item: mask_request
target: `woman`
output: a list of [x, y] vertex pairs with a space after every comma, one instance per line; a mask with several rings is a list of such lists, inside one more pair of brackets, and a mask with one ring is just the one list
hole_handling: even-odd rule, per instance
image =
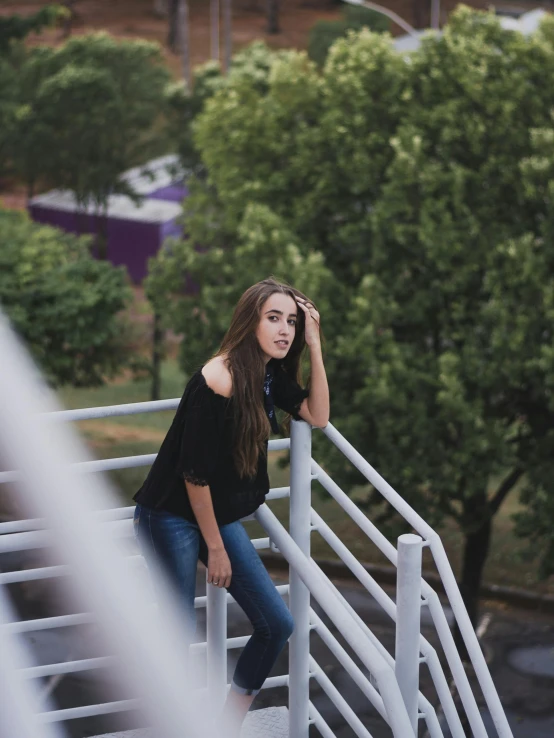
[[[254, 630], [238, 661], [223, 716], [233, 727], [231, 735], [238, 735], [242, 721], [293, 629], [293, 621], [239, 519], [253, 513], [263, 502], [270, 487], [267, 471], [267, 444], [270, 431], [279, 432], [274, 405], [314, 426], [325, 427], [329, 417], [329, 395], [321, 348], [318, 313], [314, 304], [296, 289], [269, 278], [250, 287], [238, 301], [229, 328], [217, 353], [189, 379], [174, 419], [146, 480], [136, 496], [135, 531], [147, 559], [152, 549], [165, 566], [178, 591], [191, 624], [195, 622], [194, 607], [197, 559], [208, 568], [207, 583], [228, 589], [252, 622]], [[311, 362], [310, 390], [303, 389], [298, 383], [300, 356], [307, 345]]]

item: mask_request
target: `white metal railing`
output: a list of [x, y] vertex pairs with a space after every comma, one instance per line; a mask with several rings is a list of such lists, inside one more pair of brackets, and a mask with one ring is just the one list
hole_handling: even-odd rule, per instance
[[[277, 548], [290, 563], [290, 583], [277, 589], [288, 596], [295, 627], [289, 650], [289, 674], [267, 679], [263, 688], [289, 686], [290, 738], [307, 738], [310, 723], [325, 737], [335, 735], [310, 700], [310, 680], [315, 680], [358, 736], [371, 735], [310, 654], [310, 631], [317, 633], [397, 738], [416, 737], [418, 722], [423, 719], [431, 738], [444, 736], [433, 705], [419, 692], [419, 666], [426, 662], [452, 738], [464, 738], [465, 733], [436, 650], [419, 634], [420, 607], [428, 607], [474, 737], [484, 738], [488, 735], [438, 595], [421, 578], [421, 547], [430, 547], [499, 737], [508, 738], [512, 735], [439, 537], [330, 424], [322, 431], [411, 525], [418, 535], [400, 537], [398, 551], [312, 458], [310, 426], [302, 422], [291, 423], [291, 439], [270, 440], [269, 451], [291, 448], [291, 486], [271, 490], [268, 500], [290, 496], [290, 532], [285, 529], [265, 504], [254, 515], [268, 535], [253, 542], [257, 549]], [[316, 479], [399, 570], [396, 602], [385, 592], [311, 506], [311, 484]], [[310, 557], [310, 536], [317, 530], [397, 626], [395, 659]], [[211, 704], [222, 704], [227, 687], [226, 672], [227, 650], [243, 647], [248, 637], [226, 638], [226, 610], [232, 596], [217, 588], [207, 586], [207, 595], [196, 599], [195, 607], [207, 607], [207, 641], [191, 646], [191, 657], [205, 654]], [[15, 482], [25, 486], [34, 503], [28, 508], [40, 517], [0, 523], [0, 552], [55, 548], [66, 554], [74, 549], [60, 541], [60, 527], [52, 535], [52, 519], [47, 508], [31, 490], [24, 454], [12, 454], [20, 471], [0, 472], [0, 482]], [[41, 416], [41, 433], [54, 432], [72, 421], [175, 409], [179, 399], [69, 411], [55, 411]], [[36, 678], [116, 666], [123, 654], [111, 637], [111, 654], [44, 666], [18, 665], [18, 672], [29, 685]], [[108, 504], [87, 509], [87, 520], [111, 547], [117, 538], [132, 536], [132, 507], [107, 509]], [[95, 622], [104, 615], [88, 600], [90, 611], [24, 621], [1, 622], [0, 633], [4, 641], [29, 631]], [[43, 733], [29, 732], [29, 736], [47, 735], [46, 725], [58, 726], [63, 720], [139, 708], [142, 700], [134, 699], [39, 713], [37, 720]], [[74, 459], [65, 472], [71, 481], [93, 479], [87, 472], [151, 465], [155, 454], [97, 461]], [[28, 570], [0, 573], [0, 594], [4, 584], [54, 577], [69, 578], [76, 568], [71, 555], [72, 564], [55, 564]], [[366, 675], [310, 606], [314, 597], [370, 675]], [[44, 470], [33, 480], [56, 499], [55, 485], [44, 484]], [[132, 553], [126, 560], [126, 567], [143, 566], [141, 557]], [[91, 565], [89, 576], [109, 576], [105, 567]], [[165, 700], [165, 708], [172, 716], [180, 712], [170, 698]], [[190, 704], [179, 718], [195, 721]], [[150, 718], [160, 721], [160, 705], [150, 710]], [[165, 717], [168, 736], [176, 723]], [[158, 609], [146, 602], [145, 617]], [[86, 543], [88, 533], [84, 524], [82, 534]]]
[[[452, 610], [499, 737], [511, 737], [512, 733], [477, 638], [461, 596], [457, 583], [440, 537], [419, 515], [378, 473], [330, 423], [323, 432], [380, 493], [414, 529], [423, 539], [422, 544], [430, 548]], [[427, 583], [422, 580], [421, 591], [424, 599], [421, 604], [427, 605], [436, 628], [474, 736], [484, 738], [488, 735], [464, 667], [457, 650], [441, 604], [437, 595]], [[367, 525], [367, 518], [356, 515], [357, 521], [369, 536], [394, 565], [398, 566], [397, 551], [374, 526]], [[312, 462], [312, 468], [316, 468], [318, 480], [344, 508], [353, 511], [346, 501], [351, 502], [321, 467]]]
[[[94, 614], [96, 640], [115, 661], [111, 676], [135, 699], [94, 706], [95, 715], [127, 708], [134, 702], [147, 720], [164, 738], [181, 738], [184, 728], [191, 738], [216, 737], [216, 726], [201, 723], [199, 709], [192, 695], [186, 661], [178, 655], [185, 654], [187, 641], [177, 615], [178, 607], [162, 572], [158, 572], [160, 608], [152, 608], [143, 590], [128, 575], [128, 567], [121, 551], [104, 524], [94, 517], [98, 510], [113, 507], [115, 500], [98, 476], [78, 474], [74, 464], [87, 453], [68, 426], [49, 422], [46, 413], [57, 410], [53, 397], [46, 388], [4, 319], [0, 313], [0, 445], [2, 461], [22, 473], [15, 490], [18, 506], [29, 516], [43, 519], [48, 529], [54, 531], [53, 550], [77, 575], [60, 579], [61, 587], [71, 580], [65, 591], [68, 602]], [[35, 681], [24, 676], [24, 669], [33, 667], [33, 660], [24, 641], [10, 630], [10, 623], [17, 622], [9, 607], [1, 607], [0, 618], [2, 705], [0, 712], [0, 735], [34, 738], [65, 735], [61, 720], [70, 716], [67, 711], [54, 709], [37, 693]], [[92, 713], [90, 706], [74, 708], [74, 716]], [[1, 601], [9, 600], [7, 587], [0, 587]]]

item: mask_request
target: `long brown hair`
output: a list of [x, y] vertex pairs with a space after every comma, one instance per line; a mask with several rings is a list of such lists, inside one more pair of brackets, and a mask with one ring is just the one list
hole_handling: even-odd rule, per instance
[[[259, 453], [265, 453], [265, 443], [272, 431], [264, 407], [262, 390], [266, 371], [265, 357], [256, 336], [256, 331], [261, 318], [263, 305], [272, 294], [281, 293], [289, 296], [296, 302], [297, 297], [308, 299], [304, 294], [287, 284], [270, 277], [255, 284], [245, 291], [237, 303], [229, 327], [215, 356], [225, 355], [227, 366], [231, 373], [233, 386], [232, 401], [234, 408], [235, 429], [233, 455], [236, 469], [241, 477], [252, 477], [256, 475]], [[306, 346], [304, 334], [305, 320], [302, 309], [298, 308], [295, 336], [286, 357], [280, 362], [289, 376], [301, 383], [300, 368], [301, 358]]]

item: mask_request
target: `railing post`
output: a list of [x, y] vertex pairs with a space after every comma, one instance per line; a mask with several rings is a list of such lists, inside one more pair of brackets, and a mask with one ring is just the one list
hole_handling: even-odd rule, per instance
[[[290, 590], [289, 595], [289, 606], [295, 625], [289, 646], [289, 714], [290, 738], [308, 738], [309, 730], [309, 682], [310, 632], [309, 622], [310, 612], [310, 593], [294, 569], [290, 566], [289, 573]], [[290, 517], [290, 535], [306, 557], [310, 557], [311, 485], [311, 426], [303, 421], [291, 421]]]
[[419, 664], [420, 650], [421, 581], [422, 559], [422, 539], [419, 535], [405, 534], [398, 537], [397, 584], [396, 604], [397, 610], [395, 660], [395, 673], [414, 733], [417, 737], [418, 723]]
[[218, 711], [222, 708], [226, 698], [227, 690], [227, 611], [226, 590], [207, 583], [206, 618], [207, 664], [207, 683], [211, 708]]

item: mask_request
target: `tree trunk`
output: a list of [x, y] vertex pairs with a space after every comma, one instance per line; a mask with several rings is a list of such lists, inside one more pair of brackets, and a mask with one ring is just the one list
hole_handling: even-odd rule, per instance
[[181, 0], [168, 0], [168, 28], [167, 45], [170, 51], [175, 54], [179, 52], [179, 8]]
[[428, 27], [430, 20], [429, 10], [427, 1], [423, 2], [423, 0], [414, 0], [413, 8], [414, 26], [417, 29], [422, 29]]
[[159, 313], [155, 310], [153, 321], [152, 365], [151, 401], [159, 400], [161, 395], [161, 364], [163, 356], [163, 332], [161, 324], [161, 318]]
[[267, 19], [268, 25], [267, 30], [268, 34], [277, 34], [280, 32], [279, 19], [279, 12], [280, 0], [267, 0]]
[[167, 18], [169, 13], [169, 3], [168, 5], [169, 0], [154, 0], [153, 13], [158, 17], [163, 18]]
[[224, 68], [226, 73], [228, 73], [231, 65], [232, 49], [232, 0], [223, 0], [223, 22], [224, 44]]
[[96, 215], [97, 226], [96, 239], [96, 248], [97, 258], [100, 260], [108, 260], [108, 220], [107, 207], [108, 206], [97, 208]]
[[179, 36], [182, 59], [183, 74], [188, 90], [192, 91], [192, 76], [190, 58], [190, 43], [189, 20], [189, 11], [188, 0], [177, 0], [178, 4], [178, 14]]
[[[473, 626], [476, 626], [477, 622], [479, 595], [483, 572], [489, 551], [491, 539], [493, 518], [491, 514], [487, 514], [488, 506], [486, 496], [484, 493], [479, 500], [472, 499], [467, 506], [466, 513], [470, 519], [472, 514], [469, 508], [471, 504], [477, 527], [473, 528], [471, 533], [467, 534], [465, 538], [461, 578], [460, 583], [460, 591]], [[463, 660], [467, 658], [467, 653], [458, 629], [456, 627], [455, 636], [456, 644]]]
[[431, 29], [438, 30], [440, 29], [441, 11], [441, 5], [440, 7], [441, 0], [431, 0], [430, 25]]
[[219, 44], [219, 17], [220, 13], [219, 4], [219, 0], [211, 0], [210, 11], [211, 39], [211, 58], [219, 62], [220, 55]]
[[67, 39], [71, 35], [73, 23], [76, 15], [74, 7], [77, 1], [78, 0], [65, 0], [64, 5], [68, 11], [68, 16], [64, 19], [63, 24], [62, 38]]

